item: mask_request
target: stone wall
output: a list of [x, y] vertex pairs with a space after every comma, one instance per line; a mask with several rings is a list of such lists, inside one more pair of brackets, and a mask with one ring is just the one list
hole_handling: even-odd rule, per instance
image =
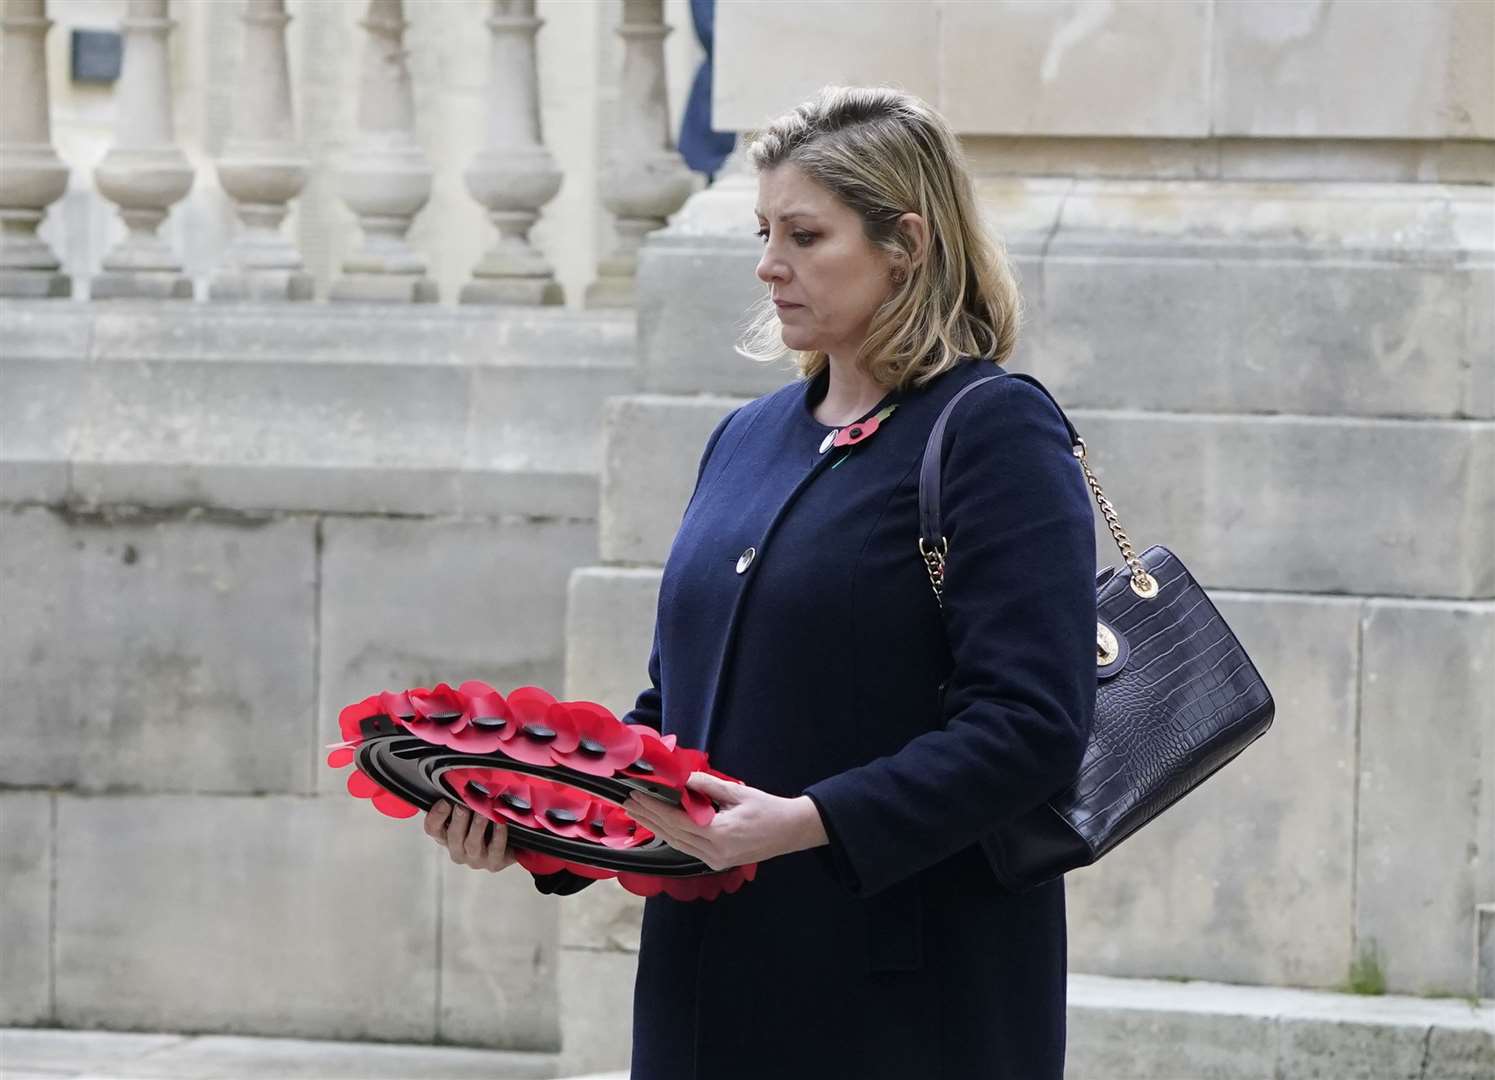
[[0, 859], [7, 895], [0, 924], [0, 1023], [445, 1041], [554, 1052], [559, 1049], [557, 900], [537, 893], [522, 870], [493, 877], [453, 866], [413, 822], [393, 822], [347, 794], [324, 758], [341, 706], [377, 690], [481, 677], [497, 686], [562, 686], [567, 575], [595, 561], [599, 420], [605, 400], [633, 387], [631, 314], [420, 312], [373, 307], [36, 302], [0, 307], [0, 400], [6, 404], [0, 439], [0, 672], [8, 708], [0, 734]]

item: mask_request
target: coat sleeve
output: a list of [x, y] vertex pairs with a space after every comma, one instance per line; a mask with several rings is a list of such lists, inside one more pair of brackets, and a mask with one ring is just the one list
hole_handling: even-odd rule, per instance
[[[662, 706], [658, 624], [656, 618], [650, 655], [647, 664], [650, 685], [637, 695], [634, 706], [619, 719], [626, 724], [646, 724], [657, 731], [662, 730]], [[585, 888], [598, 879], [587, 878], [567, 870], [561, 870], [551, 874], [534, 876], [536, 890], [545, 894], [569, 895]], [[706, 464], [724, 429], [739, 409], [733, 409], [718, 422], [708, 439], [699, 462], [696, 482], [686, 506], [686, 511], [699, 490]]]
[[943, 468], [942, 525], [948, 541], [943, 590], [943, 619], [953, 660], [941, 727], [915, 737], [894, 753], [820, 780], [804, 790], [820, 812], [830, 843], [813, 849], [855, 896], [870, 896], [978, 841], [982, 834], [1040, 804], [1074, 780], [1089, 738], [1095, 709], [1096, 549], [1089, 490], [1060, 414], [1042, 391], [1018, 378], [999, 378], [968, 393], [951, 413]]

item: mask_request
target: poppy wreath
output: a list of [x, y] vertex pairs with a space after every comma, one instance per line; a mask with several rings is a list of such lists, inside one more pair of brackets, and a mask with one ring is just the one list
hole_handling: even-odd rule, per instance
[[446, 683], [376, 694], [342, 708], [338, 716], [342, 742], [328, 745], [331, 768], [354, 766], [347, 779], [347, 790], [390, 818], [410, 818], [443, 799], [468, 806], [474, 813], [505, 826], [517, 863], [537, 877], [564, 870], [591, 879], [615, 878], [625, 890], [646, 897], [663, 893], [679, 900], [713, 900], [755, 878], [757, 863], [716, 871], [698, 859], [673, 848], [627, 813], [622, 804], [633, 791], [659, 798], [684, 811], [698, 826], [710, 823], [718, 808], [710, 798], [686, 786], [689, 775], [698, 770], [735, 783], [740, 781], [709, 766], [704, 752], [676, 745], [675, 734], [663, 735], [650, 726], [623, 723], [602, 705], [587, 701], [560, 701], [539, 686], [520, 686], [505, 696], [487, 684], [472, 679], [454, 689]]

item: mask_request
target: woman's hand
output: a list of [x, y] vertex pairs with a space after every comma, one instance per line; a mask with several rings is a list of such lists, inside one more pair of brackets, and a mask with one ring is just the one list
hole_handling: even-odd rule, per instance
[[[454, 805], [438, 799], [424, 817], [425, 833], [447, 850], [453, 862], [473, 868], [497, 872], [516, 862], [513, 851], [507, 847], [507, 827], [502, 823], [492, 822], [463, 805]], [[487, 829], [490, 824], [494, 827], [491, 842], [487, 836]]]
[[714, 870], [722, 870], [829, 843], [819, 812], [807, 795], [789, 799], [702, 772], [692, 772], [686, 786], [711, 798], [721, 807], [707, 826], [698, 826], [681, 810], [653, 797], [635, 792], [628, 797], [623, 808], [637, 821], [661, 837], [675, 849], [698, 858]]

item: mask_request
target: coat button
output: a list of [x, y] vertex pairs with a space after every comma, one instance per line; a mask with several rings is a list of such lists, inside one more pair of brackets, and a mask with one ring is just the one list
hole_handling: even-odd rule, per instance
[[752, 561], [755, 555], [755, 548], [750, 546], [742, 553], [737, 562], [736, 567], [736, 572], [740, 574], [746, 570]]

